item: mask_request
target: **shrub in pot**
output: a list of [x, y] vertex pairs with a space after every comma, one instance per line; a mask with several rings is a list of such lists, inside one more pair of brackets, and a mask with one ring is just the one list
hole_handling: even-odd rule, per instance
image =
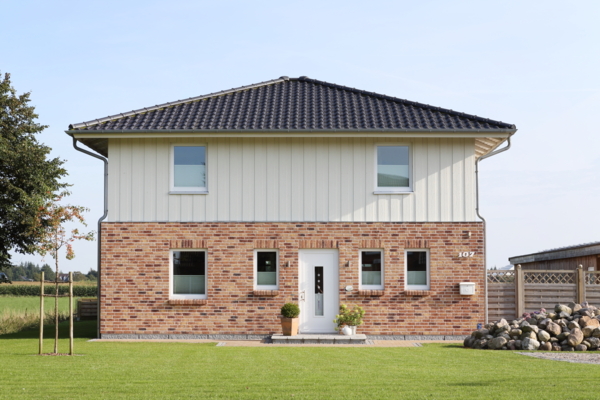
[[287, 303], [282, 306], [281, 311], [282, 318], [281, 320], [283, 335], [286, 336], [292, 336], [297, 335], [298, 331], [298, 316], [300, 312], [299, 306], [294, 303]]

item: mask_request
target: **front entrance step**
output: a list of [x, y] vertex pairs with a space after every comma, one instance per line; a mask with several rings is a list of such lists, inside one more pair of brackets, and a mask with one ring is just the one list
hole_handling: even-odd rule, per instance
[[275, 334], [270, 337], [273, 344], [370, 344], [365, 334], [350, 335], [350, 336], [338, 334], [301, 334], [293, 336], [284, 336], [280, 334]]

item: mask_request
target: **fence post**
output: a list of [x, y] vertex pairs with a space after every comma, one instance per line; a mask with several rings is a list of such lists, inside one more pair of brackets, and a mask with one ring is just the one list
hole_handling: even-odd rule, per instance
[[583, 267], [584, 266], [580, 265], [577, 268], [576, 272], [577, 288], [577, 303], [582, 304], [585, 300], [585, 272], [583, 271]]
[[44, 271], [41, 272], [40, 283], [40, 321], [39, 344], [39, 354], [43, 354], [43, 335], [44, 313], [44, 279], [45, 279], [44, 275]]
[[515, 285], [516, 307], [516, 318], [518, 318], [525, 312], [524, 307], [525, 309], [524, 292], [524, 273], [522, 269], [520, 264], [517, 264], [515, 271]]
[[73, 336], [74, 338], [73, 331], [73, 272], [69, 272], [69, 348], [70, 346], [69, 354], [73, 356]]

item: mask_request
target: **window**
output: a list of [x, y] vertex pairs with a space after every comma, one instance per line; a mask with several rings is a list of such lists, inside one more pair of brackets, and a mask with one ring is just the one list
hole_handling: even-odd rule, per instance
[[278, 252], [275, 250], [255, 250], [255, 286], [257, 289], [268, 290], [278, 290]]
[[411, 172], [410, 163], [410, 150], [409, 146], [390, 145], [380, 145], [376, 147], [376, 192], [384, 193], [397, 192], [411, 192], [411, 180], [410, 176]]
[[413, 290], [429, 290], [430, 286], [429, 281], [429, 250], [406, 250], [406, 256], [405, 260], [406, 272], [405, 276], [406, 280], [406, 288]]
[[363, 289], [367, 289], [382, 290], [384, 281], [383, 272], [383, 251], [379, 250], [360, 250], [360, 257], [361, 272], [360, 277], [360, 287]]
[[207, 268], [206, 255], [206, 251], [194, 250], [171, 250], [171, 273], [170, 298], [175, 299], [206, 299], [206, 272]]
[[173, 145], [172, 150], [171, 191], [196, 192], [207, 192], [206, 158], [206, 146], [177, 145]]

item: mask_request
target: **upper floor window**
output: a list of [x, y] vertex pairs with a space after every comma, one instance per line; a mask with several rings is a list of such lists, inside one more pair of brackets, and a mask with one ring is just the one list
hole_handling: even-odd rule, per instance
[[174, 145], [172, 149], [171, 190], [176, 191], [186, 191], [190, 192], [207, 191], [206, 159], [206, 146], [198, 146]]
[[255, 286], [257, 289], [270, 290], [278, 290], [278, 252], [275, 250], [255, 250]]
[[360, 263], [361, 267], [360, 280], [360, 287], [363, 289], [368, 289], [381, 290], [384, 288], [383, 283], [384, 280], [383, 275], [383, 250], [360, 250]]
[[411, 185], [410, 150], [409, 146], [391, 145], [378, 145], [376, 148], [376, 191], [383, 192], [411, 192]]

